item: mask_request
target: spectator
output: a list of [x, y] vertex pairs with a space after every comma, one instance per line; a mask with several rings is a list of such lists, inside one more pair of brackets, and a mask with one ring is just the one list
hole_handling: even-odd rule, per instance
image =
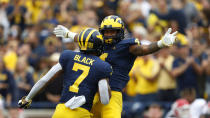
[[2, 25], [4, 29], [4, 33], [3, 38], [4, 36], [4, 41], [7, 41], [7, 39], [9, 32], [9, 27], [10, 23], [8, 19], [8, 17], [6, 13], [6, 10], [9, 4], [9, 0], [1, 0], [0, 3], [0, 16], [1, 20], [0, 21], [0, 25]]
[[190, 27], [193, 23], [197, 23], [200, 19], [199, 14], [194, 4], [191, 2], [187, 0], [183, 0], [181, 1], [183, 5], [183, 9], [185, 14], [187, 23], [187, 27]]
[[17, 95], [17, 100], [21, 99], [21, 97], [27, 95], [30, 90], [34, 84], [33, 78], [31, 73], [29, 73], [27, 69], [28, 69], [27, 60], [25, 57], [19, 57], [16, 68], [14, 75], [17, 86], [17, 91], [16, 89]]
[[206, 67], [205, 68], [205, 64], [204, 60], [205, 61], [207, 57], [207, 54], [204, 52], [205, 48], [201, 44], [199, 40], [193, 40], [192, 49], [192, 56], [196, 59], [198, 64], [196, 68], [196, 70], [199, 74], [197, 80], [198, 87], [198, 91], [199, 97], [204, 98], [205, 85], [206, 81], [206, 76], [204, 72], [204, 70]]
[[204, 71], [207, 76], [206, 77], [207, 81], [206, 79], [206, 91], [208, 95], [208, 101], [210, 98], [210, 67], [209, 69], [210, 61], [210, 48], [207, 48], [207, 52], [206, 50], [208, 57], [205, 61], [204, 63], [206, 63], [205, 66], [205, 70]]
[[37, 66], [37, 63], [40, 58], [45, 56], [46, 55], [46, 51], [44, 46], [40, 43], [37, 35], [37, 32], [34, 26], [33, 25], [32, 31], [31, 29], [28, 33], [27, 39], [25, 39], [25, 42], [29, 44], [31, 48], [32, 52], [31, 56], [30, 54], [31, 57], [29, 61], [31, 66], [35, 67], [36, 64]]
[[26, 7], [21, 5], [21, 0], [16, 0], [13, 2], [14, 3], [8, 6], [7, 11], [8, 17], [11, 24], [10, 23], [11, 27], [13, 25], [18, 25], [20, 29], [20, 33], [17, 34], [20, 35], [24, 29], [26, 24], [25, 14], [27, 9], [25, 8]]
[[31, 52], [31, 48], [29, 44], [24, 43], [24, 44], [21, 45], [18, 50], [18, 56], [22, 56], [26, 58], [26, 59], [29, 58], [30, 58]]
[[135, 26], [132, 31], [134, 37], [138, 39], [139, 41], [140, 39], [140, 43], [143, 39], [145, 41], [148, 35], [148, 33], [146, 29], [142, 26]]
[[150, 105], [148, 109], [144, 115], [145, 118], [162, 118], [163, 116], [163, 112], [162, 107], [158, 104], [154, 103]]
[[18, 56], [17, 58], [17, 52], [16, 54], [18, 47], [18, 41], [16, 40], [10, 40], [7, 45], [6, 51], [4, 57], [3, 57], [5, 65], [6, 68], [12, 72], [14, 72], [14, 71], [16, 67], [17, 60]]
[[[50, 83], [47, 87], [46, 92], [46, 97], [48, 100], [49, 101], [54, 103], [58, 103], [60, 99], [61, 95], [60, 97], [61, 94], [63, 81], [63, 77], [62, 76], [56, 79], [55, 77], [55, 80]], [[58, 63], [59, 57], [60, 57], [60, 53], [53, 53], [50, 57], [50, 67], [51, 67], [57, 63]], [[56, 85], [56, 89], [55, 87]]]
[[133, 68], [132, 68], [129, 74], [130, 79], [127, 85], [126, 84], [126, 88], [124, 90], [125, 94], [123, 96], [123, 100], [127, 101], [131, 101], [135, 100], [136, 95], [136, 91], [137, 79], [133, 74], [135, 74], [133, 72]]
[[16, 88], [15, 82], [13, 76], [5, 67], [1, 56], [0, 58], [0, 93], [3, 98], [8, 106], [10, 106], [12, 102], [12, 98], [13, 100], [15, 96], [12, 95], [14, 95], [14, 91]]
[[5, 40], [4, 37], [4, 28], [1, 24], [0, 27], [0, 44], [3, 44]]
[[186, 18], [185, 14], [183, 10], [183, 5], [181, 1], [182, 0], [175, 0], [171, 1], [171, 8], [167, 14], [161, 14], [156, 11], [154, 12], [160, 19], [169, 20], [175, 20], [178, 24], [179, 27], [178, 30], [180, 33], [185, 34], [185, 30], [187, 25], [186, 20]]
[[49, 0], [38, 1], [34, 0], [27, 0], [29, 1], [25, 1], [24, 4], [27, 9], [26, 17], [28, 25], [29, 24], [37, 24], [40, 20], [41, 16], [42, 18], [41, 13], [44, 12], [44, 8], [46, 8], [49, 4], [50, 3]]
[[[46, 75], [47, 70], [48, 72], [49, 66], [48, 68], [49, 64], [49, 59], [47, 57], [43, 57], [39, 59], [38, 63], [35, 67], [34, 70], [35, 68], [35, 70], [33, 74], [34, 82], [35, 84], [45, 73]], [[39, 96], [36, 96], [33, 101], [40, 101], [44, 102], [42, 101], [47, 101], [46, 94], [46, 92], [45, 91], [41, 91], [39, 94]]]
[[176, 98], [175, 91], [176, 93], [176, 81], [172, 74], [172, 71], [174, 58], [170, 53], [169, 49], [167, 48], [164, 49], [159, 52], [158, 59], [160, 65], [161, 71], [160, 69], [160, 73], [158, 77], [158, 96], [160, 101], [169, 101], [171, 102], [175, 100]]
[[131, 72], [135, 77], [137, 81], [136, 89], [137, 95], [135, 99], [136, 99], [136, 101], [144, 102], [148, 101], [154, 101], [156, 100], [157, 86], [157, 77], [159, 76], [160, 68], [156, 60], [149, 55], [148, 56], [140, 57], [137, 58], [134, 64], [134, 66]]
[[198, 70], [199, 65], [198, 60], [197, 60], [193, 57], [189, 55], [189, 49], [188, 45], [183, 45], [179, 44], [179, 49], [178, 54], [179, 56], [175, 58], [174, 62], [173, 63], [173, 67], [172, 74], [177, 80], [177, 88], [178, 94], [179, 96], [180, 92], [186, 88], [194, 88], [196, 89], [196, 93], [198, 96], [198, 88], [197, 79], [199, 74], [200, 74]]
[[122, 12], [122, 14], [120, 14], [124, 21], [127, 26], [125, 27], [127, 27], [129, 32], [131, 32], [134, 28], [136, 26], [142, 26], [146, 27], [146, 23], [142, 12], [141, 9], [142, 11], [141, 7], [139, 7], [139, 5], [142, 6], [140, 5], [144, 5], [143, 4], [147, 6], [149, 4], [145, 1], [144, 3], [144, 1], [140, 2], [142, 0], [138, 0], [140, 1], [136, 3], [135, 2], [129, 5], [128, 9], [125, 10], [127, 10], [127, 14], [126, 14]]
[[[168, 21], [163, 19], [158, 18], [158, 16], [154, 13], [150, 13], [147, 20], [148, 31], [152, 33], [157, 33], [161, 34], [165, 28], [166, 27], [168, 26]], [[155, 6], [153, 5], [155, 7], [157, 4], [157, 8], [155, 8], [158, 12], [160, 14], [167, 14], [168, 12], [168, 7], [166, 1], [166, 0], [153, 0], [151, 1], [152, 3], [155, 2]]]
[[58, 50], [57, 44], [58, 45], [60, 43], [59, 40], [58, 41], [55, 37], [51, 36], [49, 37], [44, 41], [44, 45], [46, 52], [45, 56], [49, 56]]

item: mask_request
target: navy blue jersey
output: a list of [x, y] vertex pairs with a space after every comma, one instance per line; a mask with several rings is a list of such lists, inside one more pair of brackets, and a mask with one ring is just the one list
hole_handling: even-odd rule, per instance
[[60, 102], [63, 103], [67, 102], [70, 99], [74, 96], [77, 96], [84, 95], [86, 99], [86, 103], [80, 107], [90, 110], [91, 109], [94, 96], [98, 89], [98, 81], [103, 78], [109, 78], [112, 72], [112, 70], [111, 65], [106, 62], [102, 61], [99, 57], [91, 55], [87, 55], [79, 52], [74, 52], [69, 50], [63, 52], [60, 57], [59, 62], [61, 65], [64, 72], [63, 88]]
[[131, 69], [136, 58], [137, 57], [129, 52], [129, 48], [131, 45], [138, 44], [140, 45], [139, 40], [134, 38], [132, 38], [130, 39], [123, 40], [118, 43], [113, 47], [105, 47], [105, 49], [104, 54], [100, 56], [101, 59], [106, 61], [107, 62], [112, 65], [113, 71], [113, 73], [111, 77], [110, 78], [110, 84], [111, 90], [120, 91], [124, 88], [129, 80], [129, 76], [128, 75]]

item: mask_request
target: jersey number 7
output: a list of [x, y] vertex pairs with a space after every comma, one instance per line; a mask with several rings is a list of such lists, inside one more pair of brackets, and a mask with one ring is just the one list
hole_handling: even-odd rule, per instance
[[76, 71], [81, 70], [83, 71], [81, 75], [77, 78], [73, 85], [72, 84], [69, 88], [69, 91], [73, 92], [78, 93], [79, 89], [79, 87], [78, 87], [82, 81], [86, 78], [89, 72], [90, 68], [89, 66], [83, 65], [78, 63], [74, 63], [72, 70]]

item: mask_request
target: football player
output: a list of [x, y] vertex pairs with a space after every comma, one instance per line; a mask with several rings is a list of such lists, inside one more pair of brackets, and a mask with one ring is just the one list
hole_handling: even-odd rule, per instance
[[[122, 106], [122, 90], [126, 85], [129, 80], [129, 78], [128, 74], [130, 71], [137, 56], [141, 56], [153, 53], [164, 47], [172, 46], [175, 42], [176, 36], [177, 31], [173, 33], [171, 33], [172, 29], [170, 27], [168, 30], [165, 34], [162, 39], [156, 42], [154, 42], [148, 45], [141, 45], [141, 44], [138, 39], [133, 38], [124, 40], [124, 24], [121, 18], [117, 16], [113, 15], [111, 15], [104, 18], [100, 25], [99, 30], [103, 36], [104, 42], [105, 40], [104, 48], [104, 52], [100, 57], [101, 59], [106, 61], [110, 63], [112, 65], [113, 69], [113, 73], [111, 77], [110, 78], [110, 82], [112, 98], [110, 99], [110, 103], [107, 105], [103, 105], [98, 102], [99, 98], [98, 94], [95, 95], [92, 111], [94, 113], [94, 117], [99, 118], [101, 117], [106, 118], [121, 118]], [[54, 34], [58, 37], [70, 38], [68, 39], [77, 42], [77, 38], [75, 38], [78, 34], [70, 31], [65, 27], [61, 25], [58, 25], [54, 30]]]
[[108, 104], [111, 94], [107, 80], [112, 73], [112, 69], [110, 64], [101, 60], [98, 56], [102, 54], [103, 48], [103, 42], [102, 37], [99, 32], [95, 29], [87, 28], [78, 35], [77, 38], [80, 49], [80, 52], [74, 52], [69, 50], [63, 51], [59, 59], [59, 62], [50, 69], [47, 74], [40, 79], [33, 87], [28, 95], [22, 98], [18, 103], [20, 108], [28, 108], [32, 102], [32, 98], [43, 88], [44, 88], [49, 81], [52, 80], [61, 74], [64, 76], [63, 88], [61, 97], [60, 102], [56, 107], [56, 109], [53, 115], [53, 118], [90, 118], [91, 114], [90, 112], [95, 94], [98, 90], [100, 95], [100, 99], [102, 104]]

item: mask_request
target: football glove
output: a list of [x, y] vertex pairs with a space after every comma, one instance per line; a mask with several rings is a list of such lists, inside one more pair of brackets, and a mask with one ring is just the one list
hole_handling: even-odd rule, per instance
[[32, 100], [27, 101], [25, 100], [26, 96], [22, 97], [22, 98], [23, 99], [19, 100], [18, 104], [19, 108], [24, 108], [25, 109], [29, 108], [32, 102]]
[[165, 34], [162, 39], [157, 42], [158, 47], [163, 48], [161, 47], [166, 47], [171, 46], [175, 43], [176, 39], [176, 37], [177, 31], [171, 34], [172, 29], [170, 27], [167, 32]]
[[59, 26], [55, 27], [53, 33], [57, 36], [55, 37], [59, 37], [68, 38], [68, 34], [70, 31], [65, 27], [61, 25], [57, 25]]

